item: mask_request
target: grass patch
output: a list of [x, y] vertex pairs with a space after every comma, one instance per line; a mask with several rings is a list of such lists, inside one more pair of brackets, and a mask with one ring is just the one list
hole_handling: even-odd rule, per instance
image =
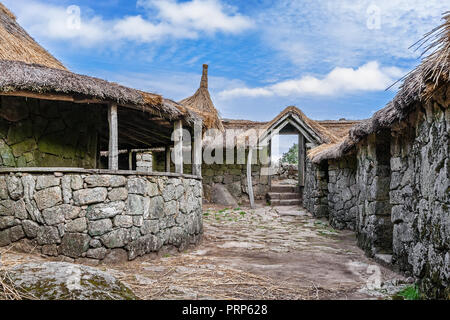
[[414, 286], [409, 286], [398, 292], [393, 298], [393, 299], [398, 300], [420, 300], [421, 295], [417, 285], [412, 285]]

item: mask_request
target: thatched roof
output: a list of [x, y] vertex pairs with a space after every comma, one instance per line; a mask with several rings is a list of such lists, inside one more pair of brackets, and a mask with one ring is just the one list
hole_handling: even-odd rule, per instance
[[203, 67], [203, 72], [199, 89], [195, 93], [194, 95], [179, 102], [183, 106], [199, 115], [203, 118], [203, 122], [205, 127], [218, 129], [222, 132], [224, 129], [217, 110], [214, 105], [210, 96], [208, 88], [208, 65], [204, 64]]
[[317, 122], [323, 127], [333, 134], [335, 136], [341, 139], [342, 138], [346, 136], [351, 128], [362, 121], [358, 120], [347, 120], [343, 119], [341, 120], [320, 120], [315, 122]]
[[334, 135], [331, 131], [327, 129], [316, 121], [312, 120], [305, 115], [301, 110], [294, 106], [290, 106], [286, 108], [271, 121], [266, 124], [264, 128], [268, 129], [271, 127], [286, 115], [290, 113], [295, 115], [301, 119], [304, 122], [321, 138], [324, 143], [332, 143], [336, 142], [340, 139]]
[[[171, 120], [185, 118], [188, 123], [193, 122], [197, 117], [192, 113], [188, 111], [183, 112], [181, 107], [175, 102], [165, 99], [158, 95], [145, 92], [129, 88], [97, 78], [77, 74], [64, 70], [51, 68], [40, 65], [26, 63], [18, 61], [10, 61], [0, 60], [0, 93], [11, 95], [24, 95], [23, 93], [39, 94], [44, 99], [51, 94], [61, 95], [61, 99], [65, 100], [67, 96], [72, 97], [74, 102], [80, 102], [90, 100], [97, 103], [114, 102], [121, 106], [129, 107], [152, 113]], [[57, 96], [52, 100], [58, 100]]]
[[55, 58], [37, 43], [16, 21], [16, 17], [0, 2], [0, 59], [5, 60], [20, 61], [32, 64], [38, 64], [57, 69], [63, 70], [67, 70], [60, 61]]
[[[371, 118], [361, 122], [354, 126], [349, 132], [348, 136], [344, 138], [338, 143], [319, 147], [310, 151], [309, 156], [314, 163], [318, 163], [324, 160], [338, 158], [343, 156], [354, 150], [355, 146], [370, 134], [377, 133], [384, 129], [388, 129], [401, 122], [422, 103], [427, 101], [438, 90], [444, 87], [448, 87], [450, 76], [450, 12], [445, 12], [443, 16], [444, 23], [439, 26], [428, 33], [417, 44], [418, 48], [425, 47], [424, 54], [431, 52], [428, 56], [423, 59], [420, 65], [409, 73], [402, 79], [403, 83], [394, 99], [390, 102], [382, 109], [376, 112]], [[443, 106], [448, 108], [448, 105]]]

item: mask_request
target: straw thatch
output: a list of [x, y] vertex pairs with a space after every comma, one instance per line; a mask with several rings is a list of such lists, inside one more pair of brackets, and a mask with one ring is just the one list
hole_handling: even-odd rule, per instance
[[212, 101], [208, 88], [208, 65], [203, 65], [203, 72], [199, 89], [195, 93], [194, 95], [188, 98], [181, 100], [179, 103], [188, 109], [194, 112], [203, 118], [203, 123], [206, 128], [214, 128], [223, 131], [224, 129], [218, 113]]
[[[325, 148], [311, 150], [308, 155], [314, 163], [318, 163], [323, 160], [339, 158], [351, 152], [359, 142], [369, 135], [378, 133], [382, 130], [387, 129], [405, 120], [410, 113], [417, 109], [422, 103], [427, 101], [435, 92], [443, 87], [447, 87], [450, 77], [450, 12], [445, 12], [443, 16], [444, 23], [439, 26], [428, 33], [416, 44], [418, 48], [425, 47], [424, 54], [431, 52], [428, 56], [423, 59], [420, 65], [409, 73], [402, 79], [403, 83], [394, 99], [386, 105], [386, 107], [376, 112], [371, 118], [361, 122], [356, 125], [349, 131], [349, 135], [340, 142], [329, 146]], [[447, 105], [442, 106], [447, 108]]]
[[271, 121], [265, 125], [265, 129], [269, 129], [282, 118], [289, 113], [294, 114], [298, 117], [307, 125], [322, 139], [323, 143], [335, 143], [340, 139], [337, 137], [323, 126], [316, 121], [310, 119], [300, 110], [294, 106], [290, 106], [286, 108]]
[[38, 64], [57, 69], [63, 70], [67, 70], [60, 61], [59, 61], [50, 54], [43, 48], [17, 23], [14, 15], [0, 2], [0, 60], [7, 60], [20, 61], [32, 64]]
[[342, 119], [344, 120], [320, 120], [315, 122], [317, 122], [335, 136], [341, 139], [348, 135], [350, 129], [354, 126], [361, 122], [360, 120], [348, 120]]

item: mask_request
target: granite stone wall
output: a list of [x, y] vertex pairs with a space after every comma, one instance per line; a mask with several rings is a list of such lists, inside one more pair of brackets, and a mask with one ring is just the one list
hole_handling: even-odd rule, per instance
[[0, 101], [0, 167], [72, 167], [97, 168], [98, 130], [101, 124], [100, 106], [75, 104], [67, 102], [59, 102], [16, 97], [9, 97], [1, 96]]
[[370, 135], [365, 141], [358, 146], [357, 159], [357, 166], [356, 181], [359, 194], [357, 202], [358, 208], [358, 212], [356, 222], [356, 229], [358, 245], [370, 256], [378, 254], [392, 254], [392, 244], [393, 224], [391, 220], [391, 206], [389, 201], [390, 169], [390, 131], [385, 131]]
[[433, 99], [427, 103], [417, 112], [411, 115], [406, 124], [394, 131], [391, 147], [392, 157], [390, 161], [392, 173], [390, 185], [390, 202], [392, 206], [393, 238], [393, 263], [403, 271], [411, 274], [421, 280], [421, 288], [430, 298], [445, 297], [450, 300], [450, 211], [450, 152], [449, 143], [450, 123], [449, 100], [444, 97]]
[[182, 250], [188, 245], [198, 243], [202, 233], [202, 190], [201, 181], [184, 177], [146, 176], [129, 176], [113, 174], [69, 173], [49, 173], [0, 173], [0, 247], [25, 239], [37, 248], [42, 254], [50, 256], [64, 256], [71, 260], [95, 263], [104, 260], [113, 260], [119, 256], [131, 260], [148, 253], [158, 251], [164, 246], [174, 246]]
[[152, 152], [140, 152], [136, 153], [136, 171], [143, 172], [152, 172], [153, 170], [153, 156]]
[[307, 157], [305, 165], [305, 185], [303, 189], [303, 206], [316, 217], [320, 218], [323, 217], [328, 217], [329, 213], [328, 204], [328, 163], [324, 162], [318, 165], [314, 164]]
[[328, 208], [330, 225], [337, 229], [344, 229], [355, 230], [356, 224], [356, 218], [358, 211], [357, 201], [359, 197], [359, 189], [356, 183], [356, 156], [349, 156], [338, 160], [330, 160], [328, 163], [328, 174], [329, 178], [328, 185]]

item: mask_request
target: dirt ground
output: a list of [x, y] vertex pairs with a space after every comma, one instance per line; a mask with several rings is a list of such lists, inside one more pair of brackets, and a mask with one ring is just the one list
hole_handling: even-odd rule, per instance
[[[133, 261], [113, 266], [98, 266], [102, 270], [110, 272], [122, 280], [142, 299], [387, 299], [406, 285], [405, 278], [369, 260], [356, 245], [354, 232], [333, 230], [325, 220], [318, 220], [299, 207], [271, 207], [259, 204], [256, 209], [204, 206], [204, 236], [200, 245], [181, 253], [169, 252], [139, 258]], [[6, 267], [28, 260], [45, 259], [37, 255], [26, 255], [11, 251], [3, 250], [2, 262]]]

